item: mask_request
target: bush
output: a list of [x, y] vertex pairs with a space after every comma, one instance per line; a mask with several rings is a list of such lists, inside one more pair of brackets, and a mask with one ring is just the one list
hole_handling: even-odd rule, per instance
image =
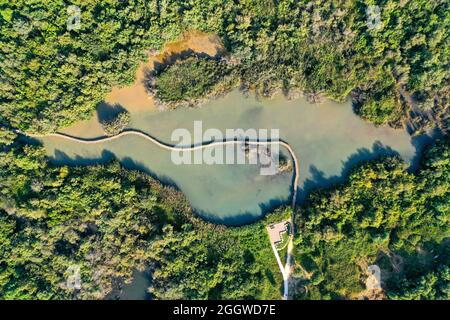
[[106, 120], [101, 122], [104, 131], [106, 135], [111, 136], [117, 135], [121, 132], [126, 128], [130, 121], [130, 115], [128, 112], [124, 111], [120, 113], [119, 113], [116, 118], [113, 119], [108, 121]]
[[376, 124], [382, 124], [397, 120], [398, 113], [397, 112], [399, 104], [394, 96], [385, 96], [380, 99], [372, 99], [363, 104], [362, 105], [357, 112], [360, 116]]

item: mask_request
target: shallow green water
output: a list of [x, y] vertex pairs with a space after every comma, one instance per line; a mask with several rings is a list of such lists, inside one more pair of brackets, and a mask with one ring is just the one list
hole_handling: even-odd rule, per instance
[[[217, 100], [211, 101], [200, 108], [190, 109], [180, 109], [162, 112], [150, 111], [133, 115], [130, 127], [147, 132], [162, 141], [173, 144], [170, 138], [173, 130], [179, 128], [185, 128], [192, 132], [194, 121], [203, 120], [203, 129], [214, 128], [222, 130], [240, 128], [268, 129], [272, 128], [279, 129], [281, 138], [290, 144], [300, 159], [300, 201], [312, 188], [327, 186], [342, 179], [351, 166], [361, 161], [375, 158], [383, 154], [399, 153], [406, 161], [411, 162], [415, 156], [416, 150], [410, 136], [403, 130], [375, 126], [362, 120], [353, 113], [350, 102], [341, 104], [328, 101], [321, 104], [311, 104], [303, 99], [289, 101], [280, 96], [270, 100], [257, 101], [254, 97], [244, 97], [240, 92], [233, 92]], [[257, 165], [176, 165], [171, 162], [170, 153], [139, 137], [124, 137], [116, 141], [90, 146], [63, 140], [59, 138], [47, 138], [43, 139], [49, 155], [58, 163], [73, 164], [87, 164], [105, 160], [114, 155], [126, 166], [140, 169], [157, 177], [165, 182], [174, 184], [184, 192], [194, 208], [201, 216], [213, 221], [228, 224], [243, 224], [254, 220], [263, 215], [266, 210], [289, 199], [292, 180], [292, 172], [274, 176], [261, 176]], [[85, 137], [97, 137], [99, 130], [97, 122], [93, 121], [90, 126], [84, 126], [82, 130], [73, 128], [66, 132]]]

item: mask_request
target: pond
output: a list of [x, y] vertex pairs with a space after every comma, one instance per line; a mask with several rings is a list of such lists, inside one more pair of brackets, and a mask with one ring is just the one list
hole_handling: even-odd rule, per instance
[[[362, 161], [373, 159], [383, 155], [398, 154], [408, 163], [414, 164], [424, 139], [413, 140], [405, 130], [374, 126], [355, 115], [350, 101], [343, 103], [328, 101], [318, 104], [312, 104], [301, 98], [289, 100], [280, 95], [270, 99], [258, 99], [252, 95], [247, 96], [236, 90], [223, 97], [210, 101], [198, 108], [179, 108], [174, 110], [158, 111], [154, 108], [132, 112], [131, 128], [140, 130], [168, 144], [176, 144], [171, 139], [172, 132], [178, 128], [184, 128], [193, 133], [194, 121], [202, 121], [203, 130], [215, 127], [223, 132], [227, 129], [279, 129], [280, 138], [289, 143], [300, 160], [300, 176], [298, 201], [302, 201], [307, 193], [317, 187], [326, 187], [343, 180], [351, 167]], [[269, 176], [260, 175], [259, 166], [255, 165], [208, 164], [176, 165], [171, 160], [171, 152], [162, 149], [138, 136], [126, 136], [117, 140], [93, 145], [87, 145], [68, 141], [55, 137], [47, 137], [42, 139], [49, 156], [58, 164], [83, 165], [104, 162], [115, 156], [126, 167], [141, 170], [159, 179], [165, 183], [175, 185], [186, 195], [197, 214], [210, 221], [230, 225], [239, 225], [252, 222], [261, 217], [275, 206], [288, 202], [292, 186], [292, 172]], [[110, 110], [105, 104], [100, 106], [96, 117], [89, 121], [79, 123], [63, 132], [79, 137], [92, 138], [104, 135], [97, 119], [104, 117]]]

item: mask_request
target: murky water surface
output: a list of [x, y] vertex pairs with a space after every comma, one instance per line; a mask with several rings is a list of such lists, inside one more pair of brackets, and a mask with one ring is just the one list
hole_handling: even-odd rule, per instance
[[[235, 91], [219, 99], [211, 101], [199, 108], [184, 108], [161, 112], [154, 110], [133, 112], [130, 127], [146, 132], [162, 141], [173, 144], [171, 133], [178, 128], [185, 128], [193, 133], [194, 121], [202, 121], [203, 129], [216, 128], [224, 132], [228, 129], [279, 129], [280, 137], [291, 145], [300, 160], [300, 187], [299, 202], [311, 188], [327, 186], [342, 179], [351, 166], [361, 161], [375, 158], [383, 154], [397, 153], [409, 163], [414, 158], [416, 151], [410, 136], [403, 130], [375, 126], [362, 120], [352, 112], [351, 102], [341, 104], [329, 101], [321, 104], [311, 104], [302, 98], [290, 101], [281, 96], [268, 100], [258, 100]], [[49, 155], [58, 163], [84, 165], [106, 160], [115, 155], [127, 167], [140, 169], [168, 183], [174, 184], [183, 191], [196, 211], [207, 220], [226, 224], [244, 224], [261, 217], [269, 207], [288, 201], [292, 182], [292, 172], [273, 176], [261, 176], [258, 165], [175, 165], [171, 160], [171, 153], [162, 149], [139, 137], [130, 136], [111, 142], [94, 145], [85, 145], [56, 138], [43, 139]], [[96, 117], [90, 121], [80, 123], [64, 131], [73, 135], [88, 138], [102, 136], [102, 131]], [[99, 117], [108, 110], [99, 110]]]

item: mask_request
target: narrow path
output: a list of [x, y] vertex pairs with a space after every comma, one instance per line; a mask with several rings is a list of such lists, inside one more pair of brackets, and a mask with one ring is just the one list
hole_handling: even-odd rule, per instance
[[176, 146], [162, 142], [146, 133], [136, 130], [129, 129], [113, 136], [101, 137], [90, 139], [80, 138], [61, 133], [54, 133], [42, 135], [30, 134], [24, 133], [18, 130], [13, 130], [17, 133], [36, 138], [49, 137], [55, 137], [83, 144], [98, 144], [116, 140], [122, 137], [132, 135], [141, 137], [151, 142], [164, 150], [173, 151], [194, 151], [217, 146], [237, 144], [258, 145], [268, 145], [279, 144], [287, 149], [294, 163], [294, 175], [292, 201], [291, 205], [292, 209], [292, 213], [290, 219], [290, 235], [285, 266], [282, 268], [281, 261], [277, 260], [283, 276], [284, 284], [284, 290], [283, 299], [287, 300], [289, 296], [289, 281], [292, 269], [291, 263], [292, 263], [293, 238], [294, 232], [294, 217], [296, 206], [297, 193], [300, 175], [299, 161], [292, 148], [288, 143], [282, 140], [273, 141], [269, 140], [262, 141], [258, 140], [249, 140], [236, 138], [232, 140], [227, 139], [219, 141], [204, 142], [188, 146]]

